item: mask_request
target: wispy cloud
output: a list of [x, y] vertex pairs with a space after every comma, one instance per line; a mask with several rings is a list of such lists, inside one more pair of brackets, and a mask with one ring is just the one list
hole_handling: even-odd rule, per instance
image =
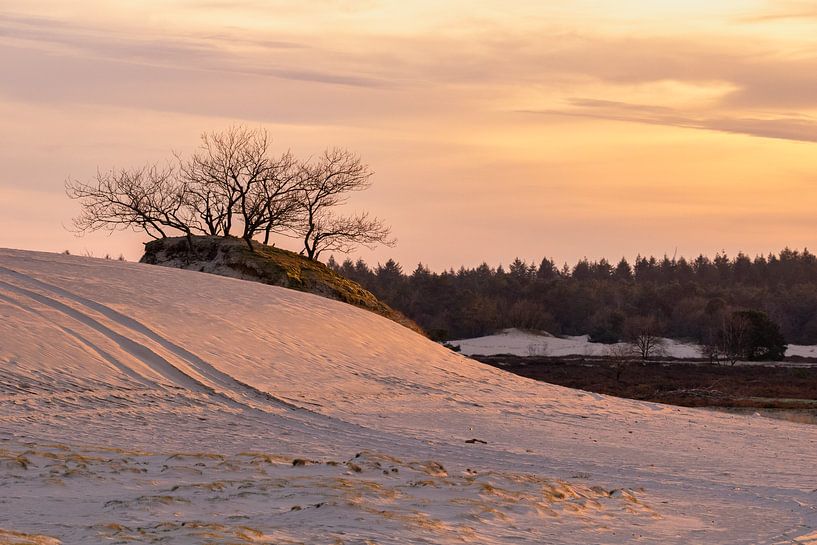
[[[28, 43], [61, 56], [72, 56], [133, 64], [160, 66], [184, 70], [202, 70], [232, 74], [257, 75], [318, 83], [367, 87], [383, 86], [385, 82], [363, 75], [293, 66], [286, 59], [291, 50], [305, 49], [305, 45], [296, 42], [239, 36], [235, 38], [225, 33], [194, 35], [177, 38], [160, 35], [129, 35], [47, 18], [0, 14], [0, 40], [13, 43], [19, 48]], [[249, 45], [267, 50], [267, 52], [244, 55], [231, 52], [224, 46]]]
[[794, 0], [777, 0], [770, 1], [768, 7], [757, 12], [741, 16], [738, 20], [742, 22], [751, 23], [757, 23], [774, 22], [792, 20], [807, 20], [817, 18], [817, 6], [812, 2], [806, 2]]
[[817, 142], [817, 119], [805, 116], [759, 118], [735, 116], [715, 116], [689, 113], [666, 107], [594, 99], [578, 98], [569, 101], [569, 107], [562, 109], [520, 110], [518, 113], [553, 116], [571, 116], [640, 123], [717, 131], [761, 137], [810, 142]]

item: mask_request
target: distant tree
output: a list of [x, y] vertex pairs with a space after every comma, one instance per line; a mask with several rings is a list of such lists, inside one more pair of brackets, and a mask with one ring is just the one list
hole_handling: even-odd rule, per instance
[[707, 315], [714, 316], [718, 315], [723, 312], [727, 305], [726, 301], [720, 297], [712, 297], [706, 304], [705, 311]]
[[665, 254], [659, 264], [657, 272], [660, 277], [662, 282], [671, 282], [675, 279], [675, 275], [677, 263], [674, 258], [671, 259]]
[[592, 272], [590, 264], [587, 258], [582, 258], [584, 259], [579, 260], [572, 270], [571, 277], [576, 280], [581, 281], [589, 280], [592, 276]]
[[547, 258], [543, 258], [537, 271], [536, 275], [539, 280], [545, 281], [549, 281], [554, 279], [559, 276], [559, 272], [554, 262]]
[[628, 319], [625, 328], [625, 334], [628, 342], [634, 352], [635, 352], [645, 361], [649, 359], [663, 354], [664, 350], [664, 345], [663, 340], [660, 336], [660, 328], [658, 320], [652, 316], [647, 317], [637, 316]]
[[541, 309], [537, 304], [532, 301], [524, 299], [521, 299], [514, 302], [507, 308], [505, 313], [502, 313], [504, 320], [503, 327], [514, 327], [528, 330], [545, 331], [550, 332], [556, 329], [552, 315], [548, 312]]
[[359, 245], [370, 246], [376, 244], [393, 245], [395, 241], [390, 236], [390, 228], [379, 219], [364, 212], [345, 216], [337, 214], [333, 209], [348, 202], [350, 193], [369, 188], [372, 171], [355, 155], [345, 150], [336, 148], [327, 151], [317, 160], [301, 166], [298, 189], [296, 195], [301, 218], [294, 231], [302, 238], [304, 246], [302, 253], [310, 259], [318, 259], [323, 251], [338, 251], [346, 254]]
[[731, 266], [733, 277], [736, 282], [745, 283], [751, 280], [752, 272], [752, 262], [748, 256], [740, 252], [734, 260]]
[[751, 323], [742, 312], [733, 312], [723, 317], [722, 324], [717, 340], [717, 349], [721, 358], [727, 361], [733, 366], [742, 358], [746, 358], [749, 349], [751, 330]]
[[388, 300], [397, 300], [401, 297], [406, 279], [403, 273], [402, 268], [394, 259], [389, 259], [384, 265], [379, 264], [374, 270], [375, 280], [377, 288], [376, 294]]
[[801, 338], [805, 344], [817, 344], [817, 311], [813, 310], [813, 314], [802, 326], [799, 331]]
[[563, 278], [568, 278], [571, 274], [571, 269], [569, 265], [565, 262], [562, 267], [559, 273]]
[[787, 345], [778, 325], [765, 313], [757, 310], [742, 310], [733, 313], [734, 319], [745, 322], [748, 324], [743, 356], [750, 361], [775, 361], [782, 360], [785, 356]]
[[616, 383], [621, 382], [622, 374], [634, 365], [634, 359], [641, 355], [634, 351], [632, 344], [613, 344], [605, 347], [605, 353], [614, 372]]
[[716, 362], [723, 360], [734, 366], [739, 360], [754, 361], [765, 360], [774, 361], [782, 359], [785, 355], [787, 345], [778, 325], [769, 318], [765, 313], [755, 310], [737, 310], [723, 314], [721, 325], [719, 329], [714, 335], [710, 335], [704, 345], [711, 361]]
[[598, 342], [606, 344], [617, 343], [621, 340], [624, 335], [624, 327], [626, 320], [626, 316], [620, 310], [600, 309], [594, 313], [589, 322], [589, 339], [593, 342]]
[[535, 274], [535, 268], [533, 272], [526, 262], [517, 257], [510, 265], [508, 273], [509, 277], [515, 281], [519, 286], [523, 285], [533, 278], [533, 274]]
[[625, 281], [632, 280], [633, 276], [632, 268], [625, 258], [623, 256], [613, 272], [613, 277], [618, 280]]
[[359, 258], [354, 265], [354, 270], [356, 275], [362, 278], [375, 278], [371, 270], [362, 258]]
[[677, 296], [677, 301], [669, 310], [669, 315], [666, 325], [666, 331], [670, 333], [672, 337], [691, 339], [702, 341], [705, 333], [709, 328], [710, 324], [710, 320], [705, 312], [706, 299], [696, 295], [685, 294], [681, 296]]
[[705, 334], [704, 339], [699, 346], [700, 355], [708, 360], [710, 364], [719, 365], [722, 359], [722, 353], [717, 340], [718, 331], [710, 330]]
[[638, 256], [634, 266], [634, 276], [636, 281], [640, 283], [650, 282], [656, 280], [656, 272], [658, 268], [657, 260], [653, 257], [649, 258]]
[[[609, 342], [631, 339], [632, 323], [650, 315], [660, 326], [657, 336], [695, 340], [705, 345], [702, 356], [721, 363], [751, 358], [729, 348], [735, 342], [720, 339], [724, 323], [736, 308], [764, 308], [784, 337], [800, 344], [817, 344], [817, 258], [808, 252], [783, 251], [784, 260], [776, 256], [758, 257], [750, 261], [739, 255], [727, 263], [718, 260], [727, 280], [721, 281], [721, 274], [711, 260], [702, 256], [693, 261], [639, 257], [640, 272], [637, 280], [628, 279], [626, 262], [616, 267], [609, 278], [600, 262], [578, 265], [579, 277], [571, 277], [569, 264], [557, 271], [551, 260], [544, 260], [534, 275], [522, 260], [504, 269], [485, 264], [435, 273], [422, 266], [392, 282], [379, 278], [360, 261], [357, 266], [349, 260], [340, 266], [342, 274], [361, 283], [393, 307], [402, 311], [428, 330], [433, 329], [455, 338], [479, 335], [510, 327], [541, 329], [557, 334], [580, 335], [589, 334], [593, 340]], [[739, 334], [741, 329], [732, 323], [725, 336], [727, 340]], [[649, 350], [648, 358], [660, 354], [660, 347]], [[389, 290], [387, 284], [399, 285], [399, 290]]]
[[718, 273], [712, 262], [707, 256], [700, 255], [692, 262], [692, 268], [699, 283], [712, 285], [717, 284], [718, 278]]
[[713, 261], [714, 266], [716, 270], [721, 284], [726, 284], [731, 280], [732, 274], [732, 263], [725, 252], [717, 253]]
[[692, 267], [689, 263], [684, 257], [680, 257], [677, 261], [675, 265], [675, 278], [684, 285], [690, 282], [694, 279], [694, 271]]
[[398, 282], [402, 281], [403, 273], [401, 265], [392, 259], [388, 259], [384, 265], [378, 264], [375, 270], [375, 273], [379, 280], [383, 282]]
[[590, 267], [591, 269], [592, 277], [598, 280], [608, 280], [613, 274], [613, 268], [610, 264], [606, 259], [602, 258], [597, 262], [592, 263]]
[[416, 280], [421, 280], [419, 279], [425, 280], [431, 277], [432, 274], [429, 268], [422, 263], [418, 263], [417, 267], [413, 271], [411, 276]]

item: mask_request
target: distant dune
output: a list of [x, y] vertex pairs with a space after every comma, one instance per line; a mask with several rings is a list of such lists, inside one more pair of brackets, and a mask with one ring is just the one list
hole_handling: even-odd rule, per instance
[[[510, 328], [493, 335], [470, 339], [450, 341], [450, 345], [459, 346], [464, 355], [485, 355], [508, 354], [519, 356], [551, 356], [555, 357], [572, 355], [587, 356], [605, 356], [612, 345], [590, 342], [588, 335], [557, 337], [544, 332], [533, 332]], [[697, 345], [663, 338], [662, 351], [664, 355], [676, 358], [700, 358], [701, 355]]]
[[0, 543], [282, 543], [286, 544], [525, 543], [783, 544], [816, 542], [817, 427], [616, 399], [531, 381], [464, 358], [381, 316], [338, 301], [275, 286], [173, 268], [0, 249]]
[[[549, 356], [553, 357], [572, 356], [603, 356], [608, 355], [611, 345], [590, 341], [588, 335], [574, 336], [555, 336], [545, 332], [526, 331], [514, 328], [510, 328], [491, 335], [468, 339], [453, 340], [448, 343], [459, 348], [463, 355], [490, 355], [509, 354], [517, 356]], [[682, 359], [691, 359], [702, 358], [700, 346], [692, 342], [663, 338], [661, 348], [661, 355], [668, 357]], [[792, 357], [817, 358], [817, 346], [789, 345], [785, 356]], [[619, 347], [626, 343], [618, 343]]]

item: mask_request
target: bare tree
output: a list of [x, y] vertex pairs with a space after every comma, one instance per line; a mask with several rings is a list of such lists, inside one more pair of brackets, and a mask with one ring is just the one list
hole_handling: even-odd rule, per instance
[[657, 319], [653, 317], [636, 317], [629, 320], [625, 326], [625, 333], [627, 340], [635, 352], [645, 361], [653, 357], [664, 354], [664, 344], [663, 340], [659, 335], [659, 325]]
[[74, 228], [79, 232], [128, 229], [141, 230], [152, 238], [165, 238], [170, 233], [181, 232], [188, 236], [203, 231], [200, 224], [186, 210], [187, 193], [175, 170], [171, 167], [161, 167], [148, 165], [134, 170], [120, 170], [98, 171], [93, 181], [87, 183], [69, 179], [66, 183], [66, 192], [70, 198], [79, 200], [82, 206], [81, 214], [74, 219]]
[[226, 202], [219, 187], [212, 184], [187, 179], [187, 186], [188, 204], [192, 212], [202, 223], [206, 229], [206, 234], [213, 236], [222, 235], [225, 230], [226, 219], [228, 214]]
[[231, 235], [234, 227], [240, 222], [242, 230], [241, 236], [252, 250], [251, 239], [259, 233], [264, 233], [266, 244], [272, 231], [288, 227], [295, 218], [296, 203], [294, 194], [299, 180], [292, 155], [288, 152], [277, 158], [271, 157], [269, 151], [269, 134], [263, 130], [253, 130], [237, 126], [220, 133], [203, 133], [198, 151], [188, 160], [176, 156], [191, 196], [191, 207], [208, 228], [210, 234]]
[[549, 352], [549, 348], [547, 344], [543, 342], [537, 343], [529, 343], [527, 347], [527, 352], [529, 357], [546, 357]]
[[723, 356], [721, 349], [721, 345], [719, 336], [720, 332], [711, 328], [706, 334], [705, 338], [699, 349], [701, 356], [708, 359], [711, 364], [719, 365]]
[[304, 248], [301, 253], [312, 259], [318, 259], [321, 253], [327, 250], [347, 253], [359, 245], [370, 246], [376, 244], [394, 245], [394, 240], [390, 238], [390, 229], [380, 219], [371, 217], [365, 212], [347, 216], [338, 215], [332, 209], [349, 201], [349, 193], [364, 190], [370, 186], [371, 170], [355, 155], [345, 150], [336, 148], [327, 151], [317, 160], [301, 166], [297, 197], [302, 217], [295, 231], [303, 240]]
[[750, 333], [751, 325], [748, 319], [741, 315], [733, 312], [723, 317], [722, 326], [718, 338], [718, 349], [724, 359], [730, 362], [730, 366], [734, 366], [741, 357], [745, 357]]
[[[250, 222], [249, 233], [264, 232], [263, 244], [268, 244], [272, 232], [279, 233], [292, 230], [296, 223], [300, 218], [300, 207], [297, 197], [300, 181], [298, 165], [291, 153], [287, 152], [275, 161], [269, 170], [268, 175], [251, 196], [251, 205], [248, 209], [255, 211], [245, 217], [245, 222]], [[255, 224], [251, 222], [255, 217]]]
[[615, 374], [615, 379], [617, 383], [621, 381], [622, 374], [633, 365], [633, 359], [639, 356], [633, 349], [633, 345], [624, 343], [617, 343], [606, 346], [605, 354], [609, 359], [612, 368]]
[[701, 348], [701, 353], [716, 365], [722, 362], [728, 362], [733, 366], [742, 358], [747, 358], [747, 354], [752, 325], [745, 315], [728, 309], [720, 314], [720, 326], [710, 328]]
[[259, 235], [267, 245], [273, 233], [285, 233], [301, 238], [304, 245], [303, 252], [311, 259], [317, 259], [324, 250], [349, 252], [358, 245], [393, 244], [388, 226], [366, 212], [342, 216], [333, 209], [347, 202], [350, 193], [368, 188], [371, 171], [356, 155], [341, 149], [327, 150], [318, 160], [300, 164], [289, 151], [275, 157], [270, 151], [270, 140], [267, 131], [236, 126], [222, 132], [202, 134], [200, 147], [189, 159], [175, 153], [175, 165], [166, 167], [148, 166], [133, 170], [114, 170], [101, 172], [89, 183], [70, 180], [65, 184], [68, 196], [81, 202], [82, 212], [73, 225], [79, 233], [101, 229], [141, 229], [153, 238], [163, 238], [181, 232], [191, 244], [193, 235], [230, 236], [237, 233], [253, 251], [252, 240]]

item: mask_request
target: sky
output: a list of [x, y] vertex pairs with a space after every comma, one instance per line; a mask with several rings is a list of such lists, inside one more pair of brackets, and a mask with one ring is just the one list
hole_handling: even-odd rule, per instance
[[[373, 264], [394, 256], [408, 271], [421, 261], [435, 270], [548, 256], [559, 262], [641, 255], [755, 254], [817, 245], [817, 6], [814, 2], [751, 0], [488, 1], [292, 0], [2, 0], [0, 16], [0, 247], [140, 258], [144, 235], [131, 232], [77, 236], [67, 229], [79, 209], [64, 194], [65, 179], [91, 179], [98, 168], [133, 167], [194, 150], [201, 132], [221, 130], [238, 123], [269, 130], [274, 149], [309, 156], [336, 145], [359, 153], [375, 172], [372, 189], [355, 195], [349, 210], [368, 210], [391, 224], [397, 246], [353, 253]], [[299, 251], [296, 240], [280, 240], [278, 245]]]

